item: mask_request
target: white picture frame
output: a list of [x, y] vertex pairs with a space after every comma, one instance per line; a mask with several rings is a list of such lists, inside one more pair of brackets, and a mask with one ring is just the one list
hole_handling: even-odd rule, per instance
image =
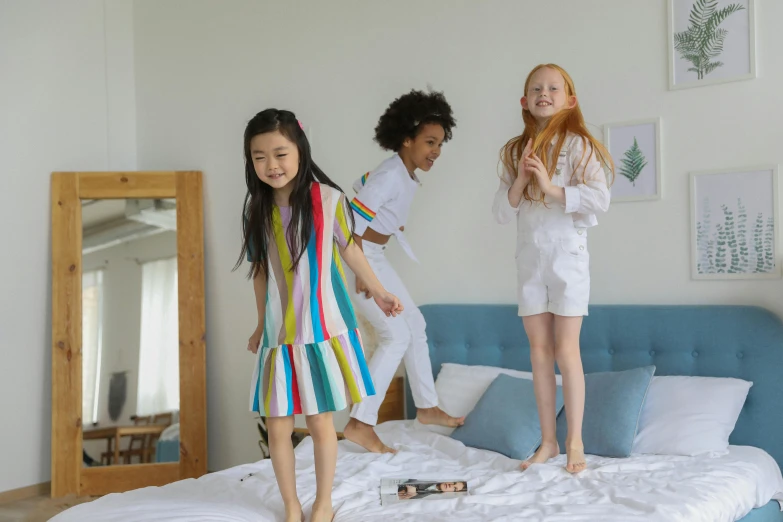
[[661, 152], [661, 118], [651, 118], [605, 124], [603, 128], [604, 144], [612, 157], [615, 166], [613, 183], [610, 189], [612, 203], [619, 202], [654, 201], [662, 199]]
[[779, 224], [778, 165], [763, 165], [739, 168], [690, 172], [691, 242], [691, 279], [776, 279], [781, 277], [779, 235]]
[[[668, 0], [668, 35], [669, 89], [673, 90], [705, 86], [737, 81], [756, 79], [755, 0]], [[708, 40], [700, 38], [704, 31], [693, 31], [692, 13], [695, 19], [705, 22], [710, 19], [718, 24], [712, 32], [715, 37]]]

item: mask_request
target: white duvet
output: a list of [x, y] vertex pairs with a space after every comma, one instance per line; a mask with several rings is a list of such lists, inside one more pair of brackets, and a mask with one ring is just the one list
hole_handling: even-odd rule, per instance
[[[639, 456], [623, 460], [588, 456], [588, 469], [575, 477], [564, 471], [565, 456], [532, 467], [525, 473], [518, 471], [518, 462], [492, 452], [468, 448], [449, 438], [427, 431], [412, 421], [396, 421], [377, 426], [382, 438], [400, 451], [395, 455], [369, 454], [349, 442], [341, 442], [333, 493], [336, 522], [425, 520], [440, 521], [626, 521], [705, 522], [734, 521], [773, 499], [783, 500], [783, 480], [780, 469], [770, 455], [757, 448], [732, 446], [728, 455], [695, 457]], [[283, 509], [270, 462], [266, 460], [157, 488], [146, 488], [121, 494], [108, 495], [88, 504], [78, 505], [53, 518], [52, 522], [173, 521], [282, 521]], [[410, 501], [381, 508], [378, 490], [381, 477], [406, 478], [467, 478], [471, 495], [456, 499]], [[315, 496], [315, 481], [311, 438], [307, 438], [296, 448], [298, 492], [307, 516]]]

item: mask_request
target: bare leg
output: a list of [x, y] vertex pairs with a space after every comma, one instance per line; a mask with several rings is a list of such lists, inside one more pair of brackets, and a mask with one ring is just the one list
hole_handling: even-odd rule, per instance
[[352, 417], [344, 429], [343, 433], [346, 439], [359, 445], [371, 452], [378, 453], [395, 453], [397, 451], [385, 445], [378, 436], [373, 427]]
[[317, 488], [311, 518], [312, 522], [330, 522], [334, 516], [331, 498], [337, 458], [337, 439], [332, 417], [332, 413], [323, 413], [306, 417], [307, 425], [314, 444], [315, 468]]
[[542, 436], [542, 443], [534, 455], [520, 465], [521, 469], [525, 470], [532, 464], [545, 462], [559, 455], [559, 448], [556, 436], [556, 382], [554, 369], [555, 353], [553, 321], [553, 316], [549, 312], [532, 316], [523, 317], [523, 322], [531, 347], [531, 359], [534, 387]]
[[580, 353], [579, 339], [582, 320], [582, 316], [574, 317], [555, 316], [554, 322], [555, 340], [555, 355], [557, 363], [563, 378], [563, 390], [566, 416], [568, 428], [566, 442], [567, 465], [566, 470], [570, 473], [578, 473], [584, 470], [586, 466], [582, 436], [582, 426], [584, 414], [585, 396], [585, 380]]
[[299, 522], [303, 520], [301, 505], [297, 496], [295, 470], [295, 456], [291, 437], [293, 432], [294, 424], [294, 416], [285, 417], [267, 417], [270, 456], [278, 485], [284, 502], [286, 514], [286, 522]]

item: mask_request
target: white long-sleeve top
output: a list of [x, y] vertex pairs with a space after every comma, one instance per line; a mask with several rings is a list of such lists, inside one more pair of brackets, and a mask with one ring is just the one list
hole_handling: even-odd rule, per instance
[[[575, 228], [586, 228], [598, 225], [596, 214], [607, 212], [611, 201], [605, 173], [590, 144], [577, 135], [569, 134], [561, 149], [552, 183], [565, 188], [565, 204], [559, 204], [545, 197], [546, 204], [553, 210], [559, 210], [572, 215]], [[541, 204], [537, 202], [530, 203], [523, 198], [515, 209], [508, 201], [508, 192], [515, 178], [505, 169], [493, 202], [493, 213], [497, 223], [504, 224], [517, 217], [521, 232], [537, 225], [527, 222], [525, 209]], [[537, 226], [547, 226], [544, 222]]]

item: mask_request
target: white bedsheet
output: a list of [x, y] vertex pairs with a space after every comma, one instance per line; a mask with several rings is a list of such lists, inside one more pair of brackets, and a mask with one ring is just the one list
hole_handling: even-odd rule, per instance
[[[783, 501], [783, 480], [779, 467], [769, 454], [757, 448], [732, 446], [728, 454], [718, 457], [639, 456], [626, 459], [611, 459], [588, 456], [588, 469], [575, 478], [564, 471], [565, 456], [520, 473], [518, 462], [488, 451], [471, 449], [451, 439], [425, 430], [410, 421], [387, 422], [377, 428], [382, 437], [400, 451], [395, 455], [369, 454], [349, 442], [341, 442], [333, 498], [337, 522], [384, 520], [483, 521], [497, 520], [554, 521], [630, 521], [703, 522], [735, 521], [774, 498]], [[52, 522], [175, 521], [269, 521], [282, 519], [283, 509], [269, 460], [259, 462], [164, 486], [105, 496], [91, 503], [76, 506], [53, 518]], [[378, 491], [380, 477], [411, 478], [467, 477], [472, 495], [458, 499], [411, 501], [381, 508]], [[308, 437], [296, 448], [298, 493], [308, 515], [315, 493], [312, 441]], [[250, 472], [252, 477], [239, 481]]]

